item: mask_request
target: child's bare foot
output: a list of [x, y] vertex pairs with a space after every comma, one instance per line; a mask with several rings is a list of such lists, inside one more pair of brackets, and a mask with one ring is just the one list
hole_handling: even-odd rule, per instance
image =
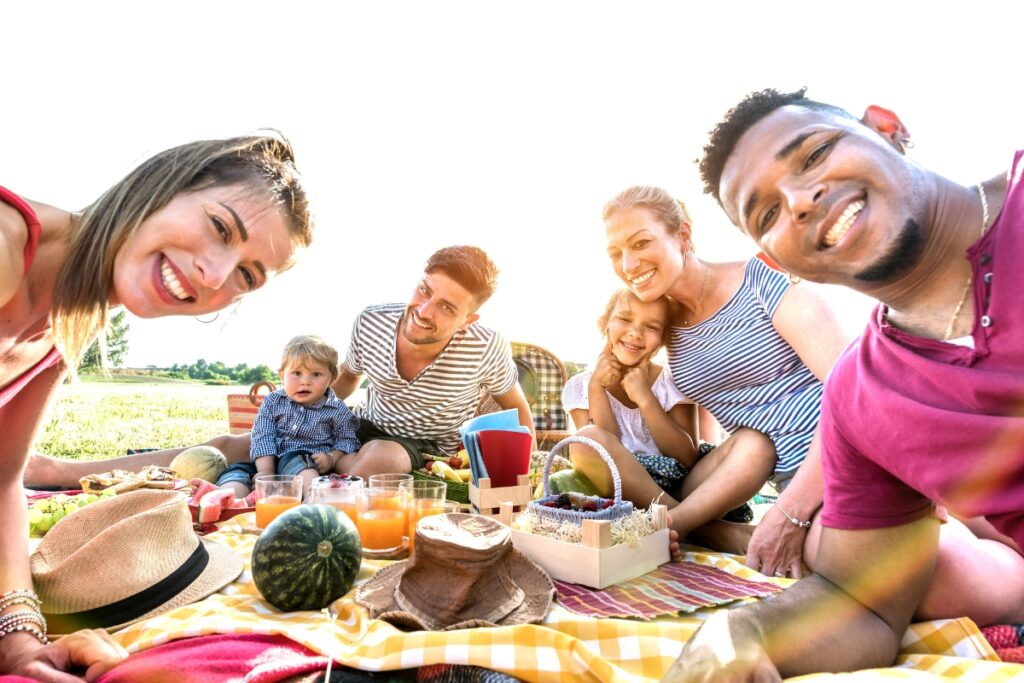
[[675, 530], [670, 528], [669, 531], [669, 548], [671, 561], [678, 562], [682, 560], [682, 553], [679, 542], [679, 535]]

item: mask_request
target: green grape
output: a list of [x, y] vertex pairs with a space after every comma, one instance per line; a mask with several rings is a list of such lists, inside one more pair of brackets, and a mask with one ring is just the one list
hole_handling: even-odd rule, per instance
[[43, 512], [36, 507], [33, 507], [28, 510], [28, 518], [29, 524], [33, 526], [38, 524], [42, 520], [43, 516]]
[[62, 510], [65, 516], [66, 516], [77, 510], [78, 510], [79, 506], [77, 502], [73, 500], [68, 500], [63, 506]]
[[51, 528], [54, 522], [51, 514], [43, 513], [42, 519], [36, 524], [36, 531], [43, 534]]
[[83, 494], [86, 504], [95, 502], [101, 499], [97, 495], [89, 493], [90, 494]]

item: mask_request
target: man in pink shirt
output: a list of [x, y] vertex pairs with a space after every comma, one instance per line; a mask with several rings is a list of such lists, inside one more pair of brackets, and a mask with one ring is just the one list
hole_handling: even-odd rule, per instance
[[[840, 108], [807, 99], [803, 94], [767, 90], [747, 96], [713, 131], [700, 165], [707, 192], [715, 196], [732, 221], [783, 267], [806, 279], [849, 286], [881, 301], [862, 337], [843, 354], [826, 382], [821, 423], [824, 498], [817, 548], [804, 549], [815, 573], [775, 599], [714, 616], [689, 643], [665, 680], [761, 680], [815, 671], [840, 671], [892, 664], [910, 619], [967, 616], [982, 624], [1024, 621], [1024, 395], [1024, 307], [1019, 298], [1024, 247], [1024, 155], [1018, 151], [1008, 172], [972, 186], [961, 186], [906, 159], [909, 133], [893, 112], [871, 106], [860, 121]], [[946, 508], [969, 526], [946, 518]]]

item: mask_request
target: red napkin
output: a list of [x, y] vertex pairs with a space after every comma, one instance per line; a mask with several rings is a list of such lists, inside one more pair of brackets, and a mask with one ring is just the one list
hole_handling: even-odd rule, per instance
[[481, 455], [490, 478], [492, 487], [516, 486], [518, 482], [517, 477], [521, 474], [528, 474], [532, 444], [532, 435], [528, 432], [501, 430], [481, 430], [478, 434]]

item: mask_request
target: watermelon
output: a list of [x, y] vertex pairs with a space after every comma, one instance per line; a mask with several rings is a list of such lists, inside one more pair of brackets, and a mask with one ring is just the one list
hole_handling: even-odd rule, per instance
[[251, 562], [251, 571], [255, 585], [267, 602], [283, 611], [321, 610], [348, 592], [352, 586], [361, 566], [362, 552], [360, 536], [347, 515], [333, 506], [318, 504], [303, 504], [289, 509], [280, 515], [265, 528], [254, 545]]
[[214, 488], [205, 492], [198, 500], [198, 508], [197, 521], [201, 524], [213, 523], [219, 520], [224, 509], [230, 508], [235, 498], [233, 489], [227, 488]]
[[[598, 490], [590, 480], [580, 471], [573, 469], [569, 469], [550, 474], [548, 480], [549, 489], [552, 495], [571, 492], [577, 492], [592, 496], [598, 495]], [[543, 483], [541, 483], [534, 495], [534, 499], [544, 497]]]

